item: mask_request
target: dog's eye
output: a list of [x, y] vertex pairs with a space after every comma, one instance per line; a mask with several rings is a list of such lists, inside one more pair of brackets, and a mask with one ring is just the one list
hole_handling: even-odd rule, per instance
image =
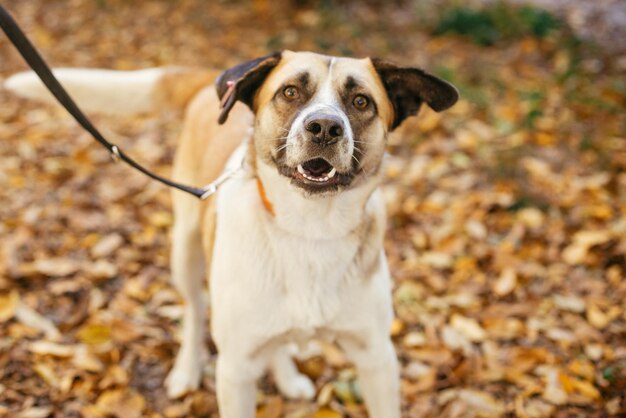
[[353, 104], [356, 109], [362, 110], [366, 109], [369, 103], [369, 101], [366, 96], [361, 95], [357, 95], [353, 100]]
[[300, 94], [298, 89], [294, 86], [287, 86], [283, 91], [284, 96], [289, 100], [294, 100], [298, 98]]

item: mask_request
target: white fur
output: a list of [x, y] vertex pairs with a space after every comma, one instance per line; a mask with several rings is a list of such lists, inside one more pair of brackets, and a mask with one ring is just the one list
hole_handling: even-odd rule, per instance
[[[133, 71], [120, 71], [93, 69], [78, 69], [61, 68], [52, 70], [54, 74], [83, 111], [115, 115], [148, 112], [154, 109], [154, 93], [158, 81], [166, 72], [167, 68], [156, 68]], [[5, 81], [4, 87], [22, 97], [57, 104], [56, 100], [33, 71], [28, 71], [13, 75]]]

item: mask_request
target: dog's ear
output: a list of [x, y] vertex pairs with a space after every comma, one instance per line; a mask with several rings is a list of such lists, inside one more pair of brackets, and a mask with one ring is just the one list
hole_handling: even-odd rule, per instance
[[216, 81], [216, 89], [221, 102], [222, 111], [219, 116], [218, 121], [221, 125], [226, 121], [229, 113], [237, 100], [246, 104], [252, 108], [255, 93], [261, 85], [269, 73], [279, 62], [282, 54], [278, 52], [242, 63], [223, 72]]
[[395, 116], [390, 129], [396, 128], [406, 118], [416, 114], [423, 102], [437, 112], [445, 110], [455, 104], [459, 97], [457, 89], [451, 84], [420, 69], [414, 68], [403, 68], [380, 59], [372, 58], [372, 63], [384, 85], [388, 96], [393, 106]]

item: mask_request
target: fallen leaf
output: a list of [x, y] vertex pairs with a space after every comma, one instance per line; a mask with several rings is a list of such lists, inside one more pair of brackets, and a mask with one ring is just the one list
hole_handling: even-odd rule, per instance
[[19, 413], [18, 418], [46, 418], [50, 416], [53, 410], [52, 407], [30, 407], [24, 410]]
[[584, 312], [586, 309], [586, 304], [585, 300], [579, 297], [571, 295], [567, 296], [558, 294], [553, 296], [554, 301], [556, 306], [562, 310], [571, 311], [571, 312], [580, 313]]
[[44, 333], [49, 340], [58, 340], [61, 336], [60, 332], [52, 322], [24, 304], [25, 303], [19, 303], [15, 312], [16, 318], [22, 323], [27, 326], [35, 329]]
[[103, 414], [110, 415], [120, 418], [139, 418], [143, 416], [143, 411], [145, 407], [145, 400], [141, 395], [133, 391], [118, 389], [103, 392], [98, 398], [95, 405], [98, 411]]
[[514, 269], [510, 268], [505, 268], [500, 275], [493, 287], [494, 293], [500, 297], [505, 296], [511, 293], [515, 288], [517, 284], [517, 275]]
[[75, 260], [68, 258], [53, 258], [49, 259], [41, 259], [34, 262], [33, 266], [36, 271], [44, 275], [51, 277], [62, 277], [70, 275], [76, 272], [80, 269], [80, 264]]
[[454, 314], [450, 321], [450, 326], [455, 329], [471, 341], [474, 342], [479, 342], [484, 340], [487, 336], [486, 332], [479, 324], [475, 319], [469, 318], [458, 314]]
[[326, 408], [322, 408], [317, 411], [313, 414], [312, 418], [342, 418], [342, 414], [333, 410]]
[[459, 398], [465, 402], [469, 408], [469, 410], [474, 412], [480, 416], [489, 417], [496, 417], [501, 416], [505, 413], [505, 408], [502, 402], [496, 400], [487, 392], [470, 389], [461, 389], [458, 393]]
[[587, 307], [587, 313], [586, 311], [587, 318], [590, 324], [596, 328], [600, 329], [604, 329], [608, 325], [611, 320], [606, 314], [595, 305], [593, 303]]
[[122, 236], [118, 234], [109, 234], [99, 240], [91, 249], [91, 253], [92, 257], [97, 258], [101, 258], [109, 256], [111, 254], [122, 245], [124, 241]]
[[29, 350], [35, 354], [44, 355], [51, 355], [57, 357], [69, 357], [73, 355], [75, 351], [74, 347], [69, 345], [65, 345], [43, 340], [32, 342], [29, 346]]
[[20, 300], [18, 292], [16, 290], [12, 290], [9, 294], [0, 295], [0, 323], [5, 322], [12, 318], [15, 314]]
[[91, 345], [97, 345], [106, 343], [111, 341], [112, 335], [112, 331], [110, 327], [105, 325], [97, 324], [89, 324], [80, 329], [77, 335], [81, 342]]

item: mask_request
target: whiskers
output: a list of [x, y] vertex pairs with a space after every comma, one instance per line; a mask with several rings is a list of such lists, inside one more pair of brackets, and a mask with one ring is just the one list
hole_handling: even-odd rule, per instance
[[[291, 143], [286, 142], [276, 148], [275, 149], [275, 153], [279, 153], [284, 150], [288, 147], [293, 145], [295, 144]], [[286, 138], [281, 138], [284, 139], [286, 140]], [[280, 137], [279, 139], [281, 139]]]
[[[368, 173], [364, 166], [363, 167], [361, 162], [359, 158], [353, 153], [351, 157], [357, 164], [356, 168], [361, 169], [367, 179], [371, 178], [371, 173]], [[363, 157], [364, 153], [362, 149], [355, 145], [353, 147], [355, 151], [359, 153], [361, 157]], [[363, 141], [353, 140], [354, 143], [359, 143], [363, 144], [367, 142]]]

